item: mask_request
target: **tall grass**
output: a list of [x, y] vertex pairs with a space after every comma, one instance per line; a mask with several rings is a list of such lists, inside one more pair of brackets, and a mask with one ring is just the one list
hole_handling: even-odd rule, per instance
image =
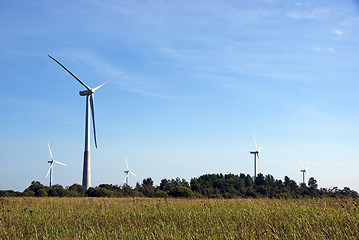
[[359, 239], [359, 211], [356, 206], [359, 202], [357, 199], [308, 199], [294, 200], [260, 199], [212, 200], [157, 199], [135, 198], [124, 199], [102, 198], [0, 198], [0, 239], [49, 239], [53, 238], [70, 239], [198, 239]]

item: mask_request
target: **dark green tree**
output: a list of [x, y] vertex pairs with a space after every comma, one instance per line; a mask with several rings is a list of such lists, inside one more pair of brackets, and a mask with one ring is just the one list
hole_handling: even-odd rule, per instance
[[153, 180], [150, 178], [146, 178], [148, 179], [144, 179], [140, 189], [139, 190], [144, 196], [149, 197], [154, 197], [154, 191], [155, 193], [154, 189], [155, 191], [153, 184]]
[[265, 183], [265, 179], [263, 175], [264, 174], [259, 173], [259, 175], [258, 173], [256, 178], [255, 176], [254, 184], [258, 186], [266, 184]]
[[160, 190], [168, 192], [171, 188], [171, 183], [170, 181], [166, 179], [162, 179], [159, 187], [160, 189]]
[[312, 190], [314, 190], [318, 188], [318, 185], [316, 180], [312, 177], [311, 177], [308, 182], [308, 187]]
[[30, 190], [34, 192], [35, 192], [40, 189], [45, 187], [43, 186], [45, 185], [43, 185], [38, 181], [32, 181], [30, 186], [27, 188]]

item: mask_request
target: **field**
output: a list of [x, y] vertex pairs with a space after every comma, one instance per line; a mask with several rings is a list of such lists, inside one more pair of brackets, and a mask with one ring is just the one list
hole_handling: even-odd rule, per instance
[[199, 199], [159, 199], [137, 198], [0, 198], [0, 239], [51, 239], [55, 238], [68, 239], [208, 239], [359, 239], [359, 211], [357, 207], [359, 199], [308, 199], [294, 200], [260, 199], [215, 200]]

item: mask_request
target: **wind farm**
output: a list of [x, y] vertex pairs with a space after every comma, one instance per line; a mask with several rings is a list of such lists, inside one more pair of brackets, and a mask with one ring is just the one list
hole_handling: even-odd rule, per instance
[[[89, 108], [90, 152], [89, 186], [100, 185], [102, 181], [115, 183], [118, 176], [114, 169], [120, 169], [115, 160], [127, 154], [134, 162], [135, 174], [141, 179], [148, 177], [147, 169], [157, 184], [166, 176], [181, 176], [187, 179], [206, 173], [227, 172], [241, 172], [254, 174], [254, 153], [249, 160], [248, 151], [257, 151], [249, 140], [255, 132], [259, 145], [265, 148], [256, 171], [282, 180], [286, 175], [302, 183], [302, 175], [298, 174], [298, 161], [308, 162], [311, 166], [310, 173], [318, 179], [321, 187], [328, 188], [334, 185], [359, 189], [356, 177], [358, 152], [346, 153], [345, 149], [357, 149], [357, 111], [347, 103], [359, 101], [355, 91], [358, 72], [356, 50], [357, 23], [348, 19], [356, 18], [358, 5], [350, 1], [340, 6], [332, 0], [326, 6], [312, 0], [309, 4], [262, 1], [258, 3], [213, 3], [209, 4], [185, 2], [179, 7], [174, 3], [162, 3], [157, 5], [128, 3], [74, 5], [69, 11], [54, 6], [50, 3], [34, 5], [29, 3], [17, 6], [7, 2], [0, 10], [7, 28], [2, 29], [5, 41], [2, 47], [1, 84], [0, 105], [2, 148], [1, 165], [8, 168], [0, 182], [0, 189], [24, 190], [33, 175], [35, 179], [43, 178], [43, 172], [24, 159], [45, 159], [40, 154], [42, 145], [48, 141], [55, 143], [61, 158], [71, 165], [68, 177], [57, 176], [61, 183], [68, 186], [75, 182], [82, 184], [85, 153], [84, 133], [86, 121], [86, 109]], [[125, 77], [109, 83], [93, 94], [74, 77], [56, 62], [48, 58], [48, 53], [92, 90], [123, 72], [132, 71]], [[96, 105], [96, 121], [92, 121], [91, 101]], [[40, 12], [39, 21], [33, 19], [33, 12]], [[81, 90], [84, 95], [81, 101], [76, 93]], [[81, 171], [78, 170], [77, 160], [81, 158]], [[15, 165], [23, 160], [22, 170]], [[161, 166], [163, 171], [154, 171], [155, 166]], [[16, 151], [16, 143], [25, 151]], [[108, 161], [109, 165], [100, 165], [100, 161]], [[299, 31], [291, 31], [296, 25]], [[221, 158], [222, 165], [215, 164]], [[333, 174], [340, 176], [334, 181]], [[96, 142], [93, 127], [95, 122]]]
[[[63, 65], [49, 54], [48, 56], [65, 70], [88, 90], [79, 91], [80, 96], [86, 96], [85, 132], [85, 146], [83, 162], [83, 175], [82, 186], [86, 191], [91, 187], [90, 155], [90, 116], [91, 114], [95, 148], [97, 148], [94, 102], [94, 94], [97, 90], [122, 76], [122, 75], [119, 76], [94, 88], [91, 88], [82, 81]], [[255, 151], [250, 151], [250, 154], [253, 154], [254, 158], [254, 174], [251, 180], [254, 183], [259, 179], [265, 180], [270, 179], [273, 183], [273, 177], [270, 175], [265, 176], [259, 172], [259, 154], [263, 147], [258, 147], [255, 135], [253, 137], [255, 147]], [[171, 182], [170, 187], [166, 190], [169, 192], [163, 192], [162, 196], [172, 195], [176, 197], [178, 193], [171, 192], [174, 186], [180, 186], [185, 187], [187, 193], [180, 193], [187, 197], [191, 197], [195, 194], [191, 191], [192, 187], [189, 190], [190, 185], [184, 180], [180, 181], [171, 179], [171, 181], [162, 178], [161, 184], [164, 181]], [[50, 187], [52, 186], [53, 164], [55, 163], [67, 166], [67, 165], [53, 160], [53, 159], [49, 143], [48, 145], [49, 151], [51, 156], [50, 167], [46, 176], [46, 178], [50, 172]], [[129, 186], [129, 175], [137, 176], [129, 169], [127, 157], [125, 157], [126, 166], [124, 183], [123, 187]], [[145, 188], [151, 187], [154, 192], [153, 182], [151, 178], [143, 179], [142, 187]], [[304, 169], [300, 170], [303, 174], [303, 183], [305, 186], [305, 174], [309, 167], [305, 168], [301, 161], [300, 163]], [[156, 196], [156, 194], [149, 194], [140, 190], [141, 194], [148, 197]], [[315, 189], [316, 179], [311, 178], [312, 182], [310, 188]], [[286, 175], [284, 186], [290, 181]], [[91, 191], [87, 192], [88, 196], [92, 195]], [[119, 190], [120, 188], [116, 184], [115, 189]], [[243, 178], [243, 173], [238, 178]], [[191, 182], [197, 180], [194, 177]], [[234, 175], [230, 174], [228, 175], [232, 177]], [[275, 184], [281, 185], [280, 182]], [[174, 181], [176, 184], [172, 185]], [[109, 189], [112, 190], [113, 186]], [[203, 194], [201, 191], [199, 194]], [[311, 195], [314, 195], [312, 191]]]
[[359, 151], [359, 93], [359, 4], [355, 0], [300, 1], [257, 0], [251, 1], [70, 1], [1, 1], [0, 96], [0, 239], [286, 239], [359, 239], [358, 191]]

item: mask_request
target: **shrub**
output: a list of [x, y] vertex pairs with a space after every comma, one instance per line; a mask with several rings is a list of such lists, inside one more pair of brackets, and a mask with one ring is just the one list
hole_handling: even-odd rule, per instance
[[35, 195], [35, 192], [27, 188], [28, 189], [25, 189], [24, 193], [23, 191], [23, 196], [26, 197], [31, 197]]
[[47, 197], [47, 191], [43, 188], [38, 189], [35, 193], [35, 196], [38, 197]]
[[192, 190], [186, 187], [178, 186], [172, 188], [171, 189], [168, 194], [170, 196], [177, 198], [193, 198], [195, 196]]
[[165, 198], [169, 197], [168, 196], [167, 192], [160, 190], [156, 190], [154, 193], [154, 197]]
[[86, 192], [87, 196], [92, 197], [110, 197], [114, 196], [114, 192], [104, 188], [89, 188]]

